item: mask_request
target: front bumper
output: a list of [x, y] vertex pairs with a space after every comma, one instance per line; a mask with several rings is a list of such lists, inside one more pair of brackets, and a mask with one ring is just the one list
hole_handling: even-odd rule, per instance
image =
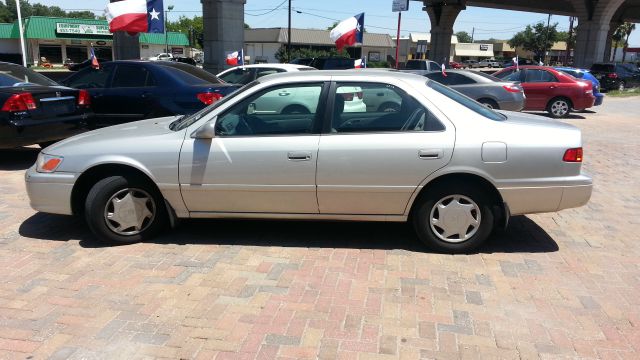
[[78, 175], [71, 173], [38, 173], [35, 169], [35, 165], [26, 171], [25, 176], [25, 180], [27, 191], [30, 201], [30, 206], [35, 210], [48, 213], [67, 215], [72, 215], [71, 196], [74, 185]]
[[512, 215], [518, 215], [536, 213], [553, 212], [565, 209], [583, 206], [589, 201], [592, 191], [592, 179], [588, 176], [584, 174], [566, 179], [560, 183], [551, 184], [546, 186], [508, 187], [499, 187], [499, 191], [505, 203], [507, 203]]

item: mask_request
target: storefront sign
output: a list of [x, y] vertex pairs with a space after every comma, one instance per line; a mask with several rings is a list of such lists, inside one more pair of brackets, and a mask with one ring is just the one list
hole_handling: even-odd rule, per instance
[[490, 47], [486, 44], [481, 44], [480, 46], [480, 50], [483, 51], [488, 51], [488, 47]]
[[60, 23], [56, 23], [56, 32], [59, 34], [67, 34], [90, 35], [104, 35], [111, 36], [108, 25], [84, 24]]
[[392, 7], [392, 11], [395, 12], [407, 11], [409, 8], [409, 0], [393, 0]]
[[184, 53], [184, 49], [182, 48], [178, 48], [172, 47], [171, 49], [171, 53], [174, 55], [183, 55]]

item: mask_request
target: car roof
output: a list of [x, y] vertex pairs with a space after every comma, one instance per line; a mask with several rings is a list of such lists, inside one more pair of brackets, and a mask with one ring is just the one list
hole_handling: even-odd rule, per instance
[[[350, 69], [346, 70], [320, 70], [314, 71], [292, 72], [281, 73], [270, 75], [255, 80], [260, 83], [266, 83], [277, 79], [281, 80], [285, 79], [291, 81], [302, 81], [306, 78], [316, 78], [320, 76], [327, 77], [346, 78], [348, 77], [350, 81], [354, 79], [370, 80], [378, 78], [381, 79], [398, 79], [410, 81], [420, 80], [423, 81], [432, 81], [422, 76], [410, 73], [399, 72], [392, 69], [387, 71], [383, 71], [370, 69]], [[371, 76], [375, 73], [375, 77]]]
[[316, 69], [305, 65], [293, 64], [271, 63], [263, 63], [261, 64], [253, 64], [241, 66], [237, 66], [229, 69], [227, 70], [230, 70], [238, 68], [265, 68], [263, 67], [282, 69], [302, 69], [300, 68], [309, 69]]

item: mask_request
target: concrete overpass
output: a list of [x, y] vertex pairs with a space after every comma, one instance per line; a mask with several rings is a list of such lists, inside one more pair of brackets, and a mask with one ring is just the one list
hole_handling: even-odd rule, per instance
[[459, 13], [470, 6], [543, 13], [559, 15], [573, 16], [578, 18], [578, 25], [576, 29], [576, 45], [574, 51], [574, 62], [576, 66], [589, 67], [595, 62], [608, 61], [611, 47], [611, 34], [623, 21], [640, 22], [640, 0], [540, 0], [536, 1], [526, 0], [419, 0], [424, 4], [423, 9], [428, 13], [431, 24], [431, 44], [430, 57], [437, 61], [448, 61], [451, 35], [453, 34], [453, 26]]

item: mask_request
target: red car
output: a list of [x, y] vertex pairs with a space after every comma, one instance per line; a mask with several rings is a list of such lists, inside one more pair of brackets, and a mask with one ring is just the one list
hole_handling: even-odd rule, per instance
[[463, 66], [459, 63], [454, 61], [450, 61], [449, 64], [450, 68], [455, 69], [461, 69], [462, 67]]
[[567, 116], [573, 108], [575, 110], [580, 110], [592, 107], [594, 104], [595, 98], [593, 94], [591, 81], [578, 79], [549, 67], [539, 66], [520, 66], [518, 70], [513, 66], [497, 72], [493, 75], [501, 79], [511, 81], [519, 81], [523, 87], [526, 98], [524, 110], [532, 110], [536, 111], [545, 110], [554, 118], [561, 118]]

